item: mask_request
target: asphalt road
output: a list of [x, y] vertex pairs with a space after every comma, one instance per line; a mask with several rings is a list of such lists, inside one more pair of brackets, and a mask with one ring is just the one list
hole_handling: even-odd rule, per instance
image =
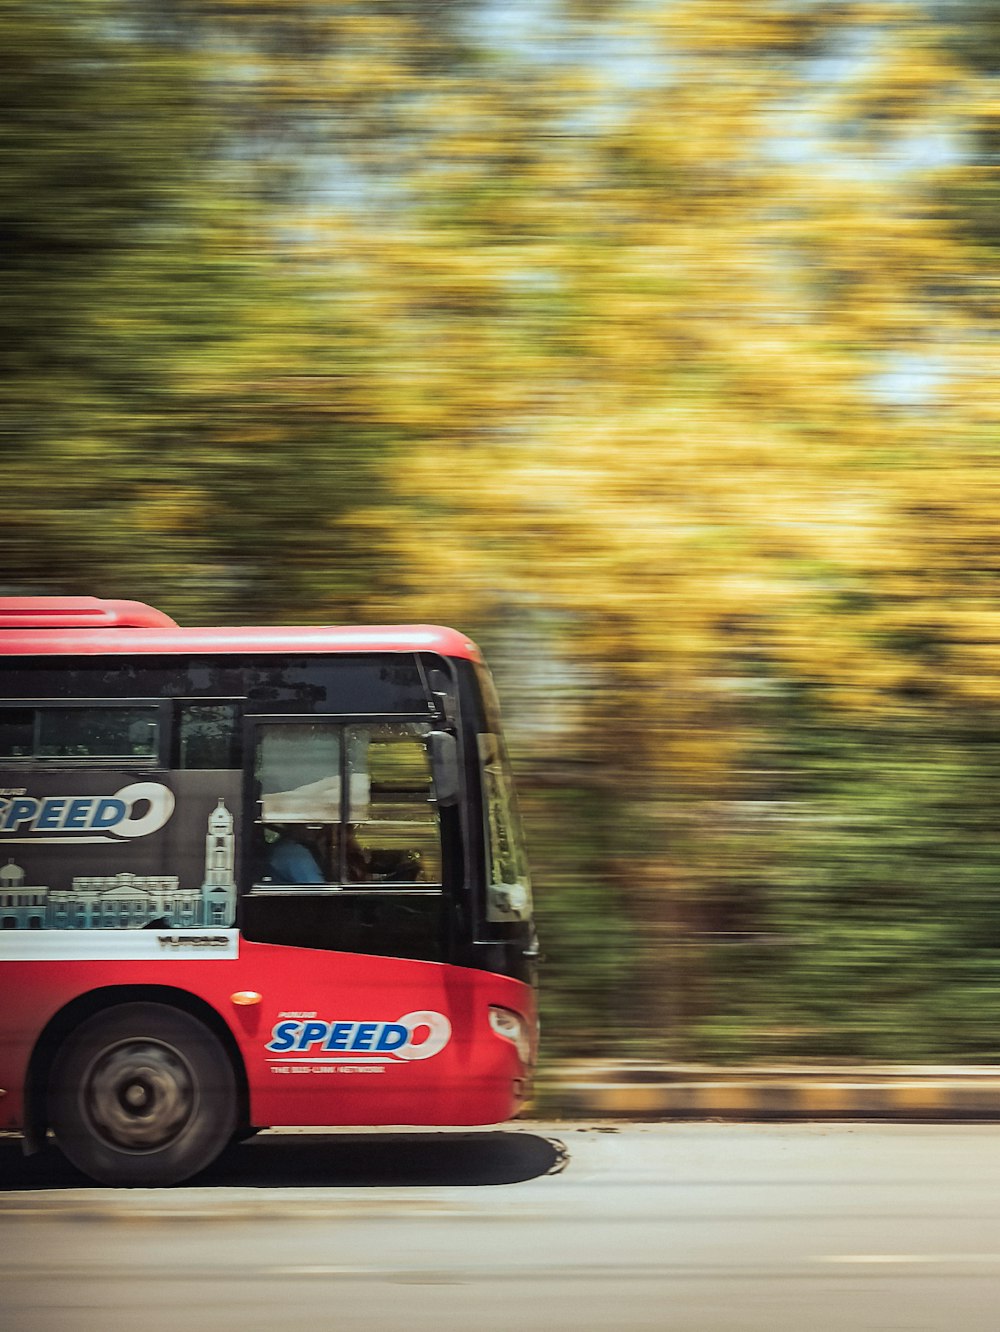
[[57, 1158], [22, 1162], [16, 1142], [0, 1140], [0, 1326], [7, 1332], [175, 1332], [183, 1330], [382, 1332], [585, 1332], [589, 1329], [679, 1329], [700, 1332], [851, 1332], [866, 1330], [997, 1332], [1000, 1327], [1000, 1125], [744, 1125], [696, 1123], [647, 1125], [524, 1124], [501, 1130], [410, 1133], [269, 1133], [244, 1143], [193, 1185], [164, 1191], [92, 1188]]

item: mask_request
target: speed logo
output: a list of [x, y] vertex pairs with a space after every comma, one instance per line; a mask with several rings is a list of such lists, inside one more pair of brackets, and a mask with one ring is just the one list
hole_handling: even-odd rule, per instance
[[430, 1009], [408, 1013], [394, 1022], [376, 1021], [326, 1021], [318, 1019], [280, 1021], [274, 1025], [266, 1050], [287, 1059], [304, 1058], [309, 1060], [332, 1055], [342, 1059], [385, 1059], [415, 1061], [431, 1058], [445, 1048], [451, 1037], [451, 1023], [445, 1015]]

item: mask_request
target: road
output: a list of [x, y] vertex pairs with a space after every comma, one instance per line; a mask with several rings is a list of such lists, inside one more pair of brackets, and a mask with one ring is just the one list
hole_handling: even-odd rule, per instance
[[495, 1130], [410, 1133], [291, 1132], [267, 1133], [234, 1149], [196, 1184], [164, 1191], [93, 1188], [57, 1159], [22, 1162], [16, 1142], [0, 1140], [0, 1324], [6, 1332], [255, 1332], [325, 1332], [587, 1332], [591, 1329], [674, 1329], [688, 1332], [997, 1331], [1000, 1327], [1000, 1125], [526, 1124]]

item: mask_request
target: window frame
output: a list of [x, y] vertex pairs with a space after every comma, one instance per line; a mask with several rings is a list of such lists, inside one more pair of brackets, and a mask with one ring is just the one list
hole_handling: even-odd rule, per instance
[[[248, 848], [254, 845], [260, 828], [267, 826], [260, 816], [261, 798], [256, 792], [258, 743], [261, 730], [272, 726], [305, 724], [335, 727], [339, 732], [340, 821], [337, 826], [344, 829], [350, 821], [349, 747], [346, 733], [351, 727], [385, 725], [426, 725], [429, 731], [434, 729], [434, 717], [429, 714], [344, 713], [260, 713], [245, 715], [243, 728], [245, 796], [244, 801], [244, 834]], [[320, 884], [282, 884], [262, 882], [253, 876], [251, 853], [245, 856], [249, 868], [240, 897], [274, 896], [358, 898], [443, 896], [447, 894], [445, 834], [437, 801], [430, 802], [437, 811], [436, 822], [439, 848], [440, 880], [426, 885], [402, 881], [398, 885], [384, 882], [358, 883], [346, 879], [346, 846], [343, 838], [339, 839], [338, 861], [339, 881]], [[433, 774], [431, 770], [430, 779], [433, 791]]]
[[[78, 768], [93, 767], [115, 769], [141, 768], [151, 770], [167, 770], [171, 744], [171, 700], [143, 697], [123, 699], [91, 698], [85, 699], [41, 698], [33, 697], [17, 698], [9, 697], [0, 701], [0, 713], [7, 710], [33, 710], [31, 755], [0, 755], [0, 768]], [[155, 711], [156, 733], [155, 753], [148, 755], [122, 755], [85, 756], [45, 755], [38, 752], [40, 740], [40, 719], [43, 713], [57, 711], [118, 712], [135, 709], [149, 709]]]

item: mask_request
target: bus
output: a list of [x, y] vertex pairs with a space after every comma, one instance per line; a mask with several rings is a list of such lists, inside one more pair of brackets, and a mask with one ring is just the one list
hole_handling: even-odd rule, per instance
[[0, 1127], [21, 1132], [29, 1155], [51, 1135], [65, 1158], [103, 1184], [154, 1186], [182, 1182], [208, 1166], [228, 1144], [267, 1126], [488, 1125], [512, 1118], [528, 1097], [537, 1044], [535, 973], [538, 953], [525, 851], [494, 685], [477, 646], [459, 631], [434, 626], [186, 628], [142, 603], [83, 597], [0, 597]]

